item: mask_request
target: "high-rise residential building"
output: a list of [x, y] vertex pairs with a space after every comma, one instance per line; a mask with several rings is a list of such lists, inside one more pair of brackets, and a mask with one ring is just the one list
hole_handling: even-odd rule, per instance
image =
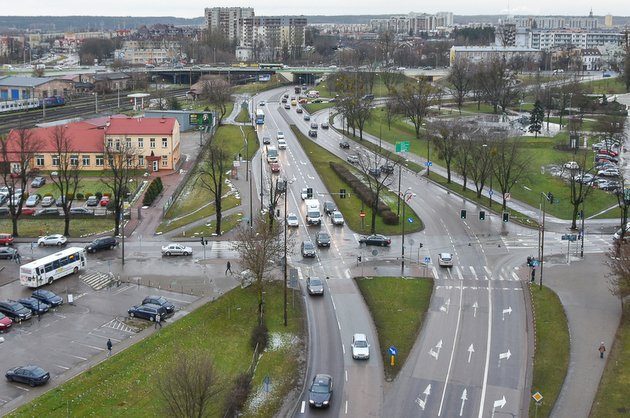
[[237, 58], [244, 60], [279, 60], [284, 49], [289, 53], [294, 53], [298, 50], [302, 50], [305, 46], [305, 30], [308, 20], [304, 17], [272, 16], [242, 18], [241, 32], [239, 46], [237, 50]]
[[371, 19], [370, 26], [373, 31], [389, 31], [400, 34], [414, 35], [423, 32], [433, 31], [442, 27], [451, 27], [453, 24], [453, 14], [449, 12], [439, 12], [435, 15], [423, 13], [416, 13], [412, 12], [407, 15], [396, 16], [392, 16], [388, 18], [380, 19]]
[[232, 7], [211, 7], [209, 8], [205, 8], [204, 12], [207, 30], [211, 33], [215, 33], [217, 32], [223, 35], [231, 41], [240, 39], [241, 29], [242, 20], [246, 18], [250, 18], [254, 17], [254, 8]]
[[612, 28], [613, 26], [613, 17], [611, 14], [607, 14], [604, 19], [604, 26], [607, 28]]
[[518, 28], [546, 30], [565, 29], [581, 29], [590, 30], [598, 28], [598, 21], [596, 17], [594, 17], [591, 11], [588, 17], [572, 16], [516, 16], [505, 19], [506, 23], [512, 23]]

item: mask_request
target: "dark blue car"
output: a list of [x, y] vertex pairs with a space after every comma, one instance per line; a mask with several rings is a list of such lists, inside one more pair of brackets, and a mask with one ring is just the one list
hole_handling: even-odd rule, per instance
[[31, 310], [33, 314], [38, 315], [44, 314], [49, 311], [50, 307], [48, 304], [33, 297], [23, 298], [18, 300], [18, 302], [27, 308]]
[[51, 291], [43, 289], [39, 289], [32, 292], [32, 297], [45, 303], [51, 306], [51, 307], [55, 307], [59, 306], [63, 304], [63, 298]]
[[50, 374], [40, 367], [33, 365], [26, 365], [13, 368], [8, 370], [5, 375], [6, 379], [10, 382], [16, 382], [28, 384], [33, 387], [47, 383], [50, 378]]

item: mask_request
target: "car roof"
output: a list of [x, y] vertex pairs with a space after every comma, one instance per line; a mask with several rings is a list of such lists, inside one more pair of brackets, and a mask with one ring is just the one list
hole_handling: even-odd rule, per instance
[[367, 338], [365, 334], [361, 333], [356, 333], [353, 335], [353, 339], [356, 341], [359, 340], [363, 340], [367, 341]]
[[442, 252], [444, 253], [440, 253], [439, 256], [443, 258], [452, 258], [452, 253], [450, 253]]

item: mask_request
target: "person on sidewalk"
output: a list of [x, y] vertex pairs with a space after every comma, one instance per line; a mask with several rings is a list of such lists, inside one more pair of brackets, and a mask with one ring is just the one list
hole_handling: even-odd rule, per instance
[[16, 252], [14, 256], [14, 259], [17, 265], [21, 264], [21, 255], [18, 253], [20, 252]]
[[160, 328], [162, 328], [161, 319], [162, 319], [160, 314], [158, 313], [155, 318], [155, 327], [157, 330], [158, 324]]
[[108, 353], [108, 357], [110, 357], [112, 353], [112, 344], [111, 339], [108, 339], [107, 344]]
[[225, 270], [225, 275], [227, 275], [228, 271], [232, 276], [233, 274], [233, 273], [231, 269], [231, 265], [230, 261], [227, 261], [226, 272]]
[[600, 358], [602, 359], [604, 358], [604, 354], [606, 350], [604, 342], [601, 342], [601, 343], [598, 350], [600, 354]]

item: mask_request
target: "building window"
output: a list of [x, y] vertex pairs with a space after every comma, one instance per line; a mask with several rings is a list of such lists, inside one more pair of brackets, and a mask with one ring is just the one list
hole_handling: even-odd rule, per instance
[[144, 156], [140, 155], [138, 158], [138, 162], [140, 167], [144, 167], [145, 165]]
[[144, 147], [144, 143], [143, 138], [138, 138], [138, 146], [139, 148], [143, 148]]
[[78, 155], [71, 155], [70, 158], [70, 162], [71, 166], [76, 167], [79, 165], [79, 159]]
[[58, 155], [53, 155], [52, 158], [52, 165], [55, 166], [59, 166], [60, 159]]
[[107, 141], [106, 147], [110, 149], [112, 148], [113, 144], [113, 140], [110, 138], [108, 138]]
[[168, 146], [168, 138], [162, 138], [162, 146], [163, 148], [167, 148]]
[[131, 138], [126, 138], [126, 148], [129, 149], [130, 149], [132, 145], [131, 144]]
[[118, 139], [116, 139], [115, 144], [115, 148], [118, 152], [120, 149], [120, 140]]
[[113, 167], [114, 165], [114, 159], [113, 155], [108, 155], [108, 165], [109, 167]]
[[37, 155], [36, 158], [36, 165], [39, 166], [44, 166], [44, 155]]
[[165, 155], [163, 155], [162, 158], [162, 166], [165, 167], [168, 165], [168, 157]]
[[90, 155], [83, 155], [82, 158], [82, 162], [83, 166], [90, 166], [90, 159], [91, 161]]
[[96, 158], [96, 166], [101, 166], [101, 168], [104, 164], [104, 156], [102, 155], [96, 155], [95, 160]]
[[150, 148], [153, 149], [154, 149], [156, 145], [156, 141], [155, 138], [150, 138]]

